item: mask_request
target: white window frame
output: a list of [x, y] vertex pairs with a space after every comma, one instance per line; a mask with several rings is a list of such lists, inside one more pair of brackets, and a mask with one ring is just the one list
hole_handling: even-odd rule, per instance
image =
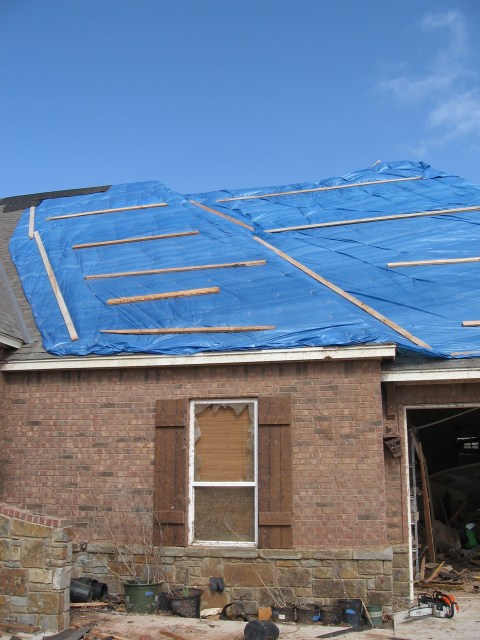
[[[230, 399], [220, 398], [222, 399], [190, 400], [189, 441], [189, 493], [188, 516], [188, 544], [192, 546], [258, 547], [258, 400], [250, 398], [234, 398]], [[199, 405], [213, 405], [215, 404], [223, 405], [240, 404], [248, 404], [253, 406], [253, 414], [254, 468], [254, 480], [250, 482], [207, 482], [195, 481], [194, 476], [195, 448], [195, 407]], [[254, 491], [254, 541], [208, 541], [194, 540], [195, 487], [252, 487]]]

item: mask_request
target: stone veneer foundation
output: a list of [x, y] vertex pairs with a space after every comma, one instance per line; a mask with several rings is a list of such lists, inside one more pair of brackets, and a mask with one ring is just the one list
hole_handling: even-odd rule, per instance
[[58, 631], [64, 630], [69, 625], [69, 593], [72, 552], [69, 530], [60, 519], [35, 514], [0, 502], [0, 616], [3, 621], [32, 625], [45, 630]]
[[[402, 563], [402, 553], [398, 554], [391, 548], [324, 551], [320, 550], [281, 550], [192, 547], [165, 547], [164, 552], [164, 571], [166, 580], [171, 587], [194, 586], [203, 589], [201, 608], [222, 607], [233, 600], [241, 600], [247, 613], [255, 614], [259, 606], [267, 606], [272, 604], [271, 592], [283, 585], [290, 585], [282, 590], [286, 601], [293, 602], [315, 603], [321, 605], [330, 604], [338, 598], [362, 598], [367, 605], [382, 605], [385, 612], [391, 612], [393, 604], [393, 575], [404, 570], [394, 566]], [[113, 545], [109, 543], [90, 543], [86, 545], [74, 544], [73, 576], [85, 575], [107, 583], [111, 593], [121, 592], [122, 565], [117, 562]], [[210, 592], [210, 577], [223, 577], [226, 590], [222, 593]]]

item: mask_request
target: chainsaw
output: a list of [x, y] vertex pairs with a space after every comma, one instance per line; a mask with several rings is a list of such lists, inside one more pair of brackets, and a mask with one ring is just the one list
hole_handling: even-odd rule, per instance
[[421, 617], [432, 616], [440, 618], [453, 618], [455, 612], [459, 613], [459, 608], [454, 596], [443, 593], [439, 591], [433, 591], [432, 595], [425, 593], [419, 594], [417, 605], [409, 609], [409, 616], [414, 618]]

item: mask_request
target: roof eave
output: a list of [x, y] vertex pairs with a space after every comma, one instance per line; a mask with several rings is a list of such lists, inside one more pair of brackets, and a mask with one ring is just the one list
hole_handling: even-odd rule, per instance
[[434, 366], [426, 368], [413, 368], [382, 371], [381, 376], [382, 382], [391, 382], [408, 384], [411, 383], [445, 383], [454, 382], [458, 383], [465, 382], [475, 382], [480, 381], [480, 364], [475, 367], [458, 366], [458, 368], [443, 368]]
[[0, 364], [0, 372], [23, 371], [93, 369], [130, 368], [190, 366], [233, 365], [268, 363], [303, 362], [329, 360], [343, 360], [374, 359], [379, 360], [395, 358], [396, 348], [394, 344], [379, 345], [363, 345], [347, 347], [320, 347], [211, 353], [203, 353], [181, 356], [154, 355], [150, 354], [84, 357], [62, 357], [53, 359], [41, 358], [33, 360], [13, 361], [5, 361]]

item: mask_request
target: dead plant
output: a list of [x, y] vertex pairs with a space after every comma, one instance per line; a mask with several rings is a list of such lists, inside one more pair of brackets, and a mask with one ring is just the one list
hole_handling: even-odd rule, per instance
[[332, 575], [333, 579], [337, 580], [340, 582], [344, 596], [347, 600], [348, 598], [345, 585], [341, 572], [341, 569], [338, 560], [335, 558], [333, 558], [328, 561], [332, 569]]
[[126, 512], [120, 504], [118, 509], [106, 510], [100, 508], [109, 536], [115, 551], [116, 561], [114, 565], [107, 563], [107, 567], [110, 573], [123, 580], [145, 584], [151, 584], [160, 582], [169, 583], [166, 579], [165, 562], [162, 544], [156, 545], [153, 541], [153, 531], [155, 526], [160, 527], [154, 508], [154, 499], [153, 494], [147, 497], [143, 504], [137, 504], [134, 512]]
[[[269, 566], [272, 569], [273, 585], [268, 585], [261, 574], [253, 563], [248, 566], [259, 580], [263, 588], [272, 600], [275, 607], [284, 608], [296, 603], [296, 596], [291, 588], [287, 585], [283, 576], [279, 568], [273, 560], [267, 557], [262, 557], [262, 564]], [[223, 520], [224, 524], [235, 536], [239, 542], [245, 542], [245, 539], [232, 529], [227, 522]], [[288, 592], [289, 596], [284, 595]]]

